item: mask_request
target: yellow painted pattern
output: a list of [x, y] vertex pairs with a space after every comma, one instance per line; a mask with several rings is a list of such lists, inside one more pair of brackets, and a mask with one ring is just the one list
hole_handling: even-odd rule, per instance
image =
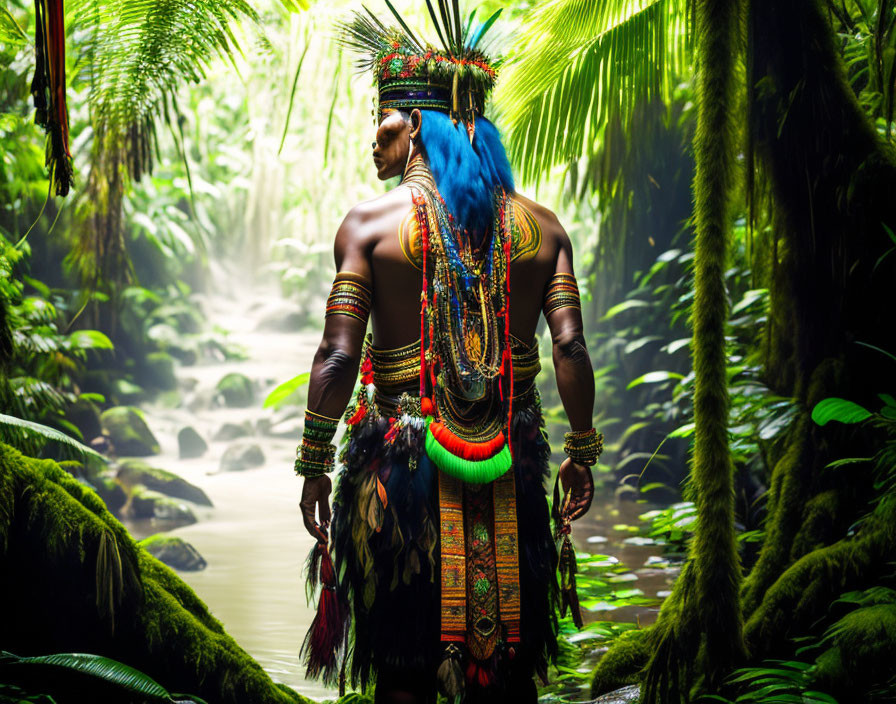
[[[540, 249], [542, 242], [542, 231], [532, 212], [521, 203], [517, 201], [513, 201], [514, 212], [513, 225], [511, 236], [511, 260], [534, 258]], [[417, 222], [414, 209], [410, 209], [400, 224], [398, 234], [400, 246], [405, 257], [417, 270], [422, 270], [422, 240]]]

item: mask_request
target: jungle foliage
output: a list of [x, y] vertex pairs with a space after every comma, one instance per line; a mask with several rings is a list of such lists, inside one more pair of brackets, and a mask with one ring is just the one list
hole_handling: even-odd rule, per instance
[[[592, 694], [640, 682], [648, 702], [715, 701], [889, 701], [896, 683], [881, 674], [894, 656], [896, 445], [893, 393], [896, 335], [889, 312], [896, 264], [896, 96], [896, 2], [880, 1], [548, 0], [533, 8], [517, 2], [503, 16], [516, 40], [501, 73], [497, 115], [521, 180], [554, 205], [573, 238], [599, 401], [594, 423], [607, 436], [602, 475], [623, 497], [675, 503], [647, 514], [655, 538], [687, 563], [654, 628], [598, 623], [567, 643], [614, 642], [592, 673]], [[69, 7], [69, 85], [77, 187], [67, 202], [49, 198], [41, 139], [28, 102], [33, 14], [24, 0], [11, 0], [0, 15], [0, 403], [14, 421], [0, 422], [0, 439], [32, 455], [62, 456], [62, 445], [45, 443], [52, 430], [86, 443], [98, 434], [99, 409], [169, 392], [172, 365], [241, 354], [223, 331], [205, 330], [190, 300], [208, 285], [208, 270], [224, 258], [241, 263], [228, 274], [252, 282], [271, 277], [307, 311], [320, 309], [330, 266], [330, 239], [348, 205], [379, 192], [368, 167], [369, 93], [322, 30], [339, 12], [300, 3], [77, 1]], [[167, 618], [238, 657], [194, 599], [130, 544], [93, 497], [64, 478], [53, 463], [39, 464], [8, 451], [3, 455], [75, 520], [79, 553], [112, 555], [108, 534], [156, 588]], [[604, 570], [583, 556], [583, 598], [598, 603], [616, 598]], [[546, 383], [543, 406], [556, 431], [565, 421], [556, 393]], [[581, 681], [582, 651], [569, 648], [560, 681]], [[283, 403], [304, 383], [301, 375], [281, 387], [269, 403]], [[38, 535], [7, 530], [38, 552]], [[126, 571], [103, 582], [114, 593], [123, 588]], [[24, 507], [40, 521], [42, 506], [35, 497]], [[45, 525], [52, 540], [76, 540]]]

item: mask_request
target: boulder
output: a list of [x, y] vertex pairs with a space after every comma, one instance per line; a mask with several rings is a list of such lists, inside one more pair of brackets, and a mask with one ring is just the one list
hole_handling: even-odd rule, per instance
[[127, 494], [121, 484], [112, 477], [98, 477], [89, 483], [103, 501], [110, 512], [117, 517], [121, 516], [122, 509], [127, 501]]
[[258, 443], [244, 441], [231, 444], [225, 451], [221, 459], [220, 468], [221, 472], [240, 471], [264, 465], [265, 457]]
[[178, 438], [179, 458], [193, 458], [202, 456], [207, 450], [208, 446], [206, 442], [192, 426], [184, 426], [178, 433], [177, 440]]
[[191, 543], [184, 541], [181, 537], [157, 534], [139, 541], [139, 545], [165, 564], [173, 568], [184, 571], [196, 571], [205, 569], [207, 562]]
[[203, 490], [171, 472], [160, 468], [152, 467], [143, 461], [135, 459], [126, 459], [118, 463], [117, 479], [123, 484], [130, 487], [141, 485], [168, 496], [189, 501], [204, 506], [212, 506], [212, 503]]
[[74, 424], [81, 432], [84, 438], [93, 438], [98, 436], [102, 433], [102, 428], [100, 420], [100, 412], [96, 404], [92, 401], [87, 399], [81, 398], [67, 408], [66, 413], [66, 420]]
[[222, 377], [216, 386], [216, 390], [218, 395], [227, 407], [246, 407], [251, 406], [254, 401], [254, 389], [251, 380], [244, 374], [237, 372], [231, 372]]
[[129, 517], [140, 519], [153, 519], [159, 521], [163, 521], [168, 524], [180, 526], [189, 525], [197, 522], [197, 518], [190, 507], [185, 503], [173, 499], [158, 492], [148, 489], [140, 484], [132, 488], [129, 504]]
[[147, 385], [153, 388], [163, 390], [172, 390], [177, 388], [177, 379], [175, 373], [175, 365], [174, 360], [171, 355], [166, 352], [158, 351], [147, 354], [144, 363], [143, 375]]
[[139, 409], [131, 406], [117, 406], [104, 410], [100, 417], [101, 424], [104, 432], [108, 435], [116, 454], [121, 455], [146, 456], [156, 454], [160, 451], [159, 443], [149, 429]]
[[252, 434], [251, 424], [247, 421], [240, 424], [228, 422], [223, 424], [215, 434], [212, 440], [219, 441], [228, 441], [249, 436]]

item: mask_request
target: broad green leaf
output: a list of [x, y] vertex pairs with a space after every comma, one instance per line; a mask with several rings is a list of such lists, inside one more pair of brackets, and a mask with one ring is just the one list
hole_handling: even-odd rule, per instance
[[848, 400], [834, 397], [825, 399], [816, 404], [812, 411], [811, 417], [816, 424], [823, 426], [832, 420], [847, 424], [860, 423], [873, 415], [860, 405]]
[[684, 374], [668, 371], [652, 371], [638, 377], [630, 382], [626, 388], [629, 389], [644, 383], [657, 383], [672, 380], [681, 380], [685, 378]]
[[263, 403], [263, 408], [272, 407], [279, 407], [301, 387], [307, 385], [310, 379], [310, 372], [304, 372], [280, 384], [276, 387], [268, 394]]

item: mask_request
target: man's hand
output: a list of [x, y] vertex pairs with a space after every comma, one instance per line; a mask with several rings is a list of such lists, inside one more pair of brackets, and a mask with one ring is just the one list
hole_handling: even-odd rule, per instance
[[[327, 544], [328, 540], [328, 531], [331, 515], [329, 496], [331, 492], [331, 479], [325, 474], [314, 477], [306, 477], [304, 480], [300, 505], [304, 524], [309, 533], [320, 542]], [[320, 524], [315, 520], [316, 510], [320, 517]]]
[[562, 506], [566, 507], [566, 513], [570, 520], [575, 520], [583, 516], [589, 510], [594, 494], [594, 486], [592, 472], [590, 467], [574, 463], [571, 459], [567, 458], [561, 465], [559, 471], [559, 476], [564, 495]]

